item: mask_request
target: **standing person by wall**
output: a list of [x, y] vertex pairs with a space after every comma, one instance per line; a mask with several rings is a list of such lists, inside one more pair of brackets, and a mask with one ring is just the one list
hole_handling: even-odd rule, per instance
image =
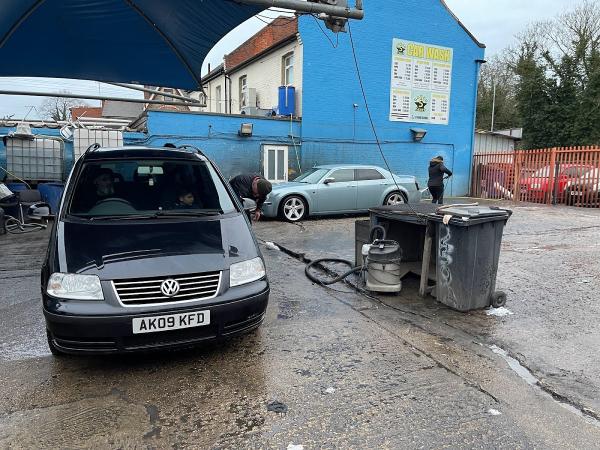
[[452, 176], [452, 172], [443, 164], [443, 156], [436, 156], [430, 161], [428, 187], [432, 197], [432, 203], [443, 204], [444, 186], [444, 175]]

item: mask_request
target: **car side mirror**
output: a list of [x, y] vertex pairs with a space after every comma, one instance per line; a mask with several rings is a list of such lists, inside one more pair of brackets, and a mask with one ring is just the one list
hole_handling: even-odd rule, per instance
[[247, 198], [243, 198], [243, 207], [245, 211], [253, 212], [255, 211], [257, 206], [255, 201], [251, 199]]
[[331, 177], [329, 178], [325, 178], [323, 182], [324, 184], [328, 184], [333, 183], [335, 182], [335, 178], [331, 178]]

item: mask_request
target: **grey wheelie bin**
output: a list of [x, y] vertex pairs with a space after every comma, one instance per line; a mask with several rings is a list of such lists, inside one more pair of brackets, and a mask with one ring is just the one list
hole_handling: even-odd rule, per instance
[[[401, 246], [406, 245], [412, 258], [421, 262], [421, 294], [431, 293], [441, 302], [459, 311], [466, 311], [484, 308], [490, 306], [499, 307], [506, 303], [506, 294], [496, 290], [496, 278], [504, 226], [512, 214], [510, 210], [480, 206], [439, 208], [435, 205], [419, 204], [375, 208], [371, 210], [371, 226], [381, 225], [387, 230], [387, 239], [397, 240]], [[429, 286], [430, 278], [435, 279], [435, 286]], [[451, 216], [445, 225], [443, 216]]]

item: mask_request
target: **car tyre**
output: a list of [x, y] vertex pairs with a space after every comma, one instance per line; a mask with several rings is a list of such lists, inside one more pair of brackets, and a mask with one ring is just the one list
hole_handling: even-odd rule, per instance
[[51, 333], [47, 330], [46, 335], [47, 333], [47, 338], [48, 346], [53, 356], [57, 357], [61, 357], [65, 355], [62, 351], [58, 349], [54, 343]]
[[279, 213], [282, 218], [289, 222], [297, 222], [302, 220], [306, 218], [308, 214], [308, 207], [306, 201], [301, 196], [295, 195], [290, 195], [282, 200]]
[[408, 203], [408, 200], [406, 196], [403, 192], [395, 191], [390, 193], [386, 196], [386, 197], [384, 201], [384, 206], [391, 206]]

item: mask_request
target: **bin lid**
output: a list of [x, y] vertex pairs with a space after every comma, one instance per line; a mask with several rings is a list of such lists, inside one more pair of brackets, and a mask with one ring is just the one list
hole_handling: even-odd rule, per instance
[[485, 217], [506, 216], [511, 214], [510, 210], [501, 209], [497, 208], [492, 208], [485, 206], [471, 206], [467, 207], [451, 207], [436, 211], [436, 214], [440, 215], [444, 215], [449, 214], [455, 216], [472, 218], [481, 217]]
[[466, 226], [475, 225], [487, 222], [500, 221], [506, 221], [512, 215], [512, 211], [495, 207], [479, 206], [467, 206], [463, 207], [458, 206], [441, 209], [436, 210], [436, 217], [432, 220], [441, 221], [445, 215], [451, 215], [452, 217], [449, 224], [457, 226]]
[[396, 220], [416, 223], [418, 222], [422, 223], [427, 221], [442, 222], [444, 216], [449, 215], [453, 216], [450, 222], [453, 225], [464, 226], [475, 225], [481, 223], [499, 220], [507, 220], [512, 214], [511, 210], [496, 207], [482, 206], [450, 206], [440, 210], [438, 205], [427, 203], [422, 203], [418, 204], [406, 204], [373, 208], [369, 211], [377, 215], [383, 215], [387, 217], [392, 217]]

